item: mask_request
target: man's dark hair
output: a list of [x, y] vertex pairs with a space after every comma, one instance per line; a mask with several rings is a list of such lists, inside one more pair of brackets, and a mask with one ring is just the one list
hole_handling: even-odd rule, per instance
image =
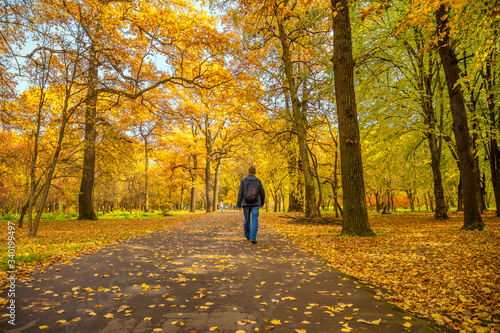
[[256, 168], [254, 166], [250, 166], [248, 170], [248, 173], [254, 175], [256, 174]]

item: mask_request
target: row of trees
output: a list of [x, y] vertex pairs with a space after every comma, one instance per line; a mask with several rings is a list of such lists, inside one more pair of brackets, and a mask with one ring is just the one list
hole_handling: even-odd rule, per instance
[[[227, 11], [243, 37], [248, 49], [265, 55], [266, 62], [262, 67], [262, 75], [267, 78], [265, 89], [268, 93], [267, 109], [287, 110], [275, 116], [288, 121], [284, 127], [274, 129], [276, 133], [293, 132], [299, 151], [297, 158], [303, 175], [305, 215], [313, 217], [319, 215], [317, 194], [321, 194], [321, 179], [326, 176], [315, 173], [313, 164], [317, 161], [311, 148], [318, 140], [316, 135], [325, 125], [324, 119], [335, 110], [337, 118], [333, 120], [339, 133], [330, 140], [340, 152], [344, 215], [343, 234], [372, 234], [367, 222], [357, 109], [361, 110], [362, 131], [369, 137], [373, 129], [382, 127], [390, 133], [389, 140], [401, 138], [409, 130], [413, 139], [427, 141], [433, 183], [436, 219], [448, 219], [446, 201], [441, 172], [444, 146], [448, 146], [458, 166], [460, 175], [458, 199], [464, 210], [464, 229], [482, 230], [481, 205], [482, 195], [479, 158], [482, 154], [490, 161], [493, 190], [496, 194], [496, 136], [498, 132], [498, 108], [495, 103], [498, 44], [496, 35], [499, 15], [495, 5], [490, 2], [446, 1], [376, 1], [369, 4], [343, 1], [266, 1], [256, 2], [234, 1], [235, 7]], [[351, 43], [351, 15], [355, 42], [353, 51]], [[408, 186], [408, 194], [411, 202], [415, 186]], [[358, 87], [357, 104], [354, 91], [354, 77]], [[227, 9], [227, 1], [222, 1], [221, 10]], [[464, 38], [460, 36], [476, 36], [481, 38]]]
[[378, 210], [394, 206], [394, 192], [405, 193], [411, 208], [419, 199], [434, 208], [436, 219], [448, 219], [447, 210], [454, 199], [464, 211], [464, 229], [482, 229], [481, 205], [489, 192], [500, 201], [498, 134], [498, 42], [496, 34], [500, 12], [489, 2], [447, 1], [380, 1], [367, 3], [342, 1], [211, 1], [211, 5], [222, 19], [223, 29], [215, 19], [185, 0], [174, 3], [96, 0], [19, 2], [3, 0], [1, 49], [2, 109], [1, 198], [5, 210], [18, 206], [27, 215], [29, 235], [35, 236], [42, 212], [48, 204], [62, 201], [68, 207], [78, 206], [78, 219], [96, 219], [96, 209], [105, 211], [117, 207], [146, 210], [176, 206], [214, 210], [219, 199], [235, 202], [238, 185], [249, 165], [255, 164], [276, 209], [303, 210], [308, 217], [320, 216], [320, 208], [330, 205], [343, 216], [343, 234], [373, 235], [368, 222], [366, 191]]

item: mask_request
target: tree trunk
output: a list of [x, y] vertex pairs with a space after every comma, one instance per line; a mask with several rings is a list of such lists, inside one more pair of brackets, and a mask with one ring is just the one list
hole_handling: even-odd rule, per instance
[[342, 235], [374, 236], [373, 232], [369, 225], [364, 184], [359, 128], [357, 116], [354, 82], [351, 31], [349, 12], [347, 0], [331, 0], [333, 19], [334, 41], [334, 54], [332, 58], [335, 82], [335, 92], [339, 125], [339, 134], [344, 212], [343, 217]]
[[184, 184], [182, 184], [181, 187], [180, 204], [180, 210], [184, 210]]
[[189, 168], [191, 176], [191, 191], [190, 212], [195, 212], [196, 210], [196, 199], [197, 193], [196, 188], [197, 178], [198, 176], [196, 172], [198, 166], [197, 161], [197, 155], [193, 154], [190, 158], [190, 160], [192, 156], [193, 162], [193, 166], [191, 166], [191, 161], [189, 161]]
[[93, 191], [95, 175], [96, 145], [96, 129], [95, 124], [97, 108], [97, 101], [98, 97], [96, 91], [98, 83], [98, 64], [97, 53], [93, 42], [90, 47], [90, 52], [88, 76], [87, 89], [87, 99], [85, 113], [85, 126], [84, 147], [83, 166], [82, 177], [79, 195], [79, 213], [78, 220], [97, 220], [93, 205]]
[[206, 206], [206, 212], [210, 212], [214, 211], [215, 207], [212, 206], [211, 183], [211, 160], [210, 156], [206, 156], [205, 175], [205, 192], [207, 205]]
[[149, 213], [149, 176], [148, 171], [149, 163], [148, 146], [148, 142], [146, 138], [145, 141], [145, 211]]
[[305, 199], [305, 217], [315, 217], [320, 216], [318, 208], [317, 210], [315, 192], [314, 181], [310, 167], [307, 145], [307, 137], [306, 120], [301, 107], [301, 102], [299, 101], [295, 79], [293, 70], [293, 66], [289, 42], [285, 33], [285, 30], [282, 22], [278, 22], [279, 37], [282, 48], [283, 59], [285, 70], [285, 74], [292, 103], [292, 107], [294, 123], [297, 134], [300, 158], [302, 166], [302, 171], [304, 175], [305, 189], [304, 197]]
[[45, 99], [44, 87], [42, 83], [41, 90], [41, 94], [37, 112], [37, 126], [36, 130], [34, 134], [34, 141], [33, 154], [30, 169], [30, 188], [28, 204], [28, 235], [32, 232], [33, 224], [32, 217], [33, 211], [33, 207], [35, 203], [36, 177], [36, 168], [38, 153], [38, 145], [40, 133], [41, 125], [41, 114]]
[[59, 132], [57, 145], [51, 161], [44, 185], [43, 186], [43, 191], [36, 216], [32, 228], [29, 229], [28, 234], [29, 237], [36, 237], [37, 231], [41, 218], [41, 216], [45, 207], [56, 167], [62, 147], [62, 144], [65, 132], [65, 128], [68, 120], [67, 115], [68, 101], [68, 97], [67, 95], [65, 102], [62, 113], [62, 118], [60, 127]]
[[300, 163], [296, 158], [295, 154], [291, 153], [288, 156], [288, 172], [289, 178], [291, 183], [295, 181], [295, 186], [291, 186], [289, 192], [289, 198], [288, 196], [289, 201], [288, 212], [303, 212], [303, 207], [300, 196], [295, 194], [303, 189], [303, 184], [302, 180], [303, 174], [298, 170]]
[[444, 70], [447, 82], [453, 121], [453, 130], [455, 137], [460, 164], [460, 173], [462, 177], [464, 190], [464, 223], [461, 229], [470, 230], [484, 230], [484, 225], [481, 215], [480, 202], [480, 188], [477, 181], [479, 178], [474, 167], [474, 157], [467, 119], [467, 114], [463, 96], [461, 86], [458, 82], [460, 78], [457, 58], [451, 46], [449, 35], [448, 18], [448, 12], [442, 4], [437, 11], [436, 16], [438, 28], [438, 36], [442, 36], [438, 40], [439, 53]]
[[[483, 78], [486, 82], [487, 105], [488, 107], [490, 123], [489, 122], [490, 129], [490, 133], [496, 133], [500, 128], [500, 122], [495, 111], [496, 107], [495, 92], [494, 94], [495, 85], [495, 81], [492, 74], [491, 68], [493, 60], [493, 49], [487, 58]], [[497, 139], [495, 135], [491, 135], [489, 143], [490, 153], [489, 159], [492, 184], [495, 199], [496, 209], [496, 216], [500, 216], [500, 151]]]
[[220, 175], [221, 161], [223, 161], [219, 158], [220, 159], [217, 159], [216, 171], [214, 177], [213, 199], [213, 203], [214, 211], [216, 210], [217, 204], [219, 200], [219, 191], [220, 183], [219, 181]]

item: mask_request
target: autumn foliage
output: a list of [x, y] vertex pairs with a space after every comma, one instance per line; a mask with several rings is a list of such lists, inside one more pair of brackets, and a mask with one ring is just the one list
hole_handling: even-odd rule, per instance
[[484, 217], [489, 226], [487, 232], [473, 232], [461, 231], [460, 215], [454, 214], [449, 222], [435, 222], [430, 214], [395, 214], [371, 216], [370, 222], [377, 236], [372, 238], [350, 237], [339, 237], [340, 226], [328, 222], [318, 223], [298, 222], [273, 215], [266, 215], [265, 221], [272, 228], [291, 237], [300, 247], [321, 257], [334, 267], [358, 279], [375, 290], [376, 298], [384, 298], [406, 310], [433, 321], [444, 328], [478, 332], [491, 332], [499, 329], [499, 283], [498, 248], [500, 240], [500, 220], [491, 214]]
[[[261, 0], [163, 1], [77, 0], [0, 0], [0, 206], [2, 221], [15, 222], [20, 262], [40, 261], [53, 262], [168, 225], [165, 219], [143, 219], [135, 225], [119, 220], [120, 232], [107, 218], [116, 214], [159, 214], [213, 212], [220, 201], [234, 208], [239, 183], [253, 164], [268, 194], [264, 209], [320, 219], [322, 215], [333, 216], [342, 226], [279, 223], [278, 217], [269, 215], [269, 223], [344, 271], [371, 285], [390, 301], [448, 328], [480, 332], [498, 329], [498, 220], [492, 215], [500, 215], [500, 69], [499, 36], [500, 12], [496, 1], [447, 0], [417, 1], [390, 0], [360, 1]], [[352, 236], [375, 236], [364, 239], [338, 237], [339, 233]]]

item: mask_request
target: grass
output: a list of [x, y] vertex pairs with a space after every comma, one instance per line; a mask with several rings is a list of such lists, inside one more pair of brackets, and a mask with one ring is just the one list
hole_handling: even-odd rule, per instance
[[[23, 229], [18, 229], [16, 224], [15, 237], [16, 249], [15, 258], [17, 267], [20, 274], [30, 271], [34, 266], [49, 264], [50, 262], [66, 260], [81, 253], [91, 252], [104, 246], [126, 239], [146, 234], [153, 231], [163, 229], [179, 221], [191, 218], [204, 212], [191, 213], [184, 211], [175, 211], [173, 216], [165, 217], [160, 213], [142, 213], [116, 212], [99, 217], [99, 221], [83, 221], [75, 220], [76, 214], [58, 215], [48, 214], [44, 216], [39, 225], [37, 237], [33, 238], [27, 237], [26, 221]], [[0, 290], [3, 276], [7, 270], [8, 250], [8, 232], [0, 232]], [[16, 217], [7, 219], [7, 214], [0, 225], [7, 231], [7, 221], [16, 221]]]
[[[139, 212], [135, 211], [131, 212], [127, 211], [115, 211], [108, 213], [104, 214], [101, 212], [97, 212], [96, 214], [99, 219], [122, 219], [137, 218], [156, 217], [163, 216], [163, 213], [159, 211], [149, 212]], [[52, 213], [43, 213], [40, 220], [69, 220], [78, 218], [78, 213], [73, 212], [73, 213], [64, 214]], [[9, 213], [0, 217], [0, 220], [5, 221], [16, 221], [20, 218], [19, 214], [13, 214]], [[176, 216], [181, 215], [188, 214], [188, 211], [169, 211], [169, 214]], [[27, 217], [25, 216], [24, 220], [26, 221]], [[33, 214], [34, 219], [35, 214]]]

